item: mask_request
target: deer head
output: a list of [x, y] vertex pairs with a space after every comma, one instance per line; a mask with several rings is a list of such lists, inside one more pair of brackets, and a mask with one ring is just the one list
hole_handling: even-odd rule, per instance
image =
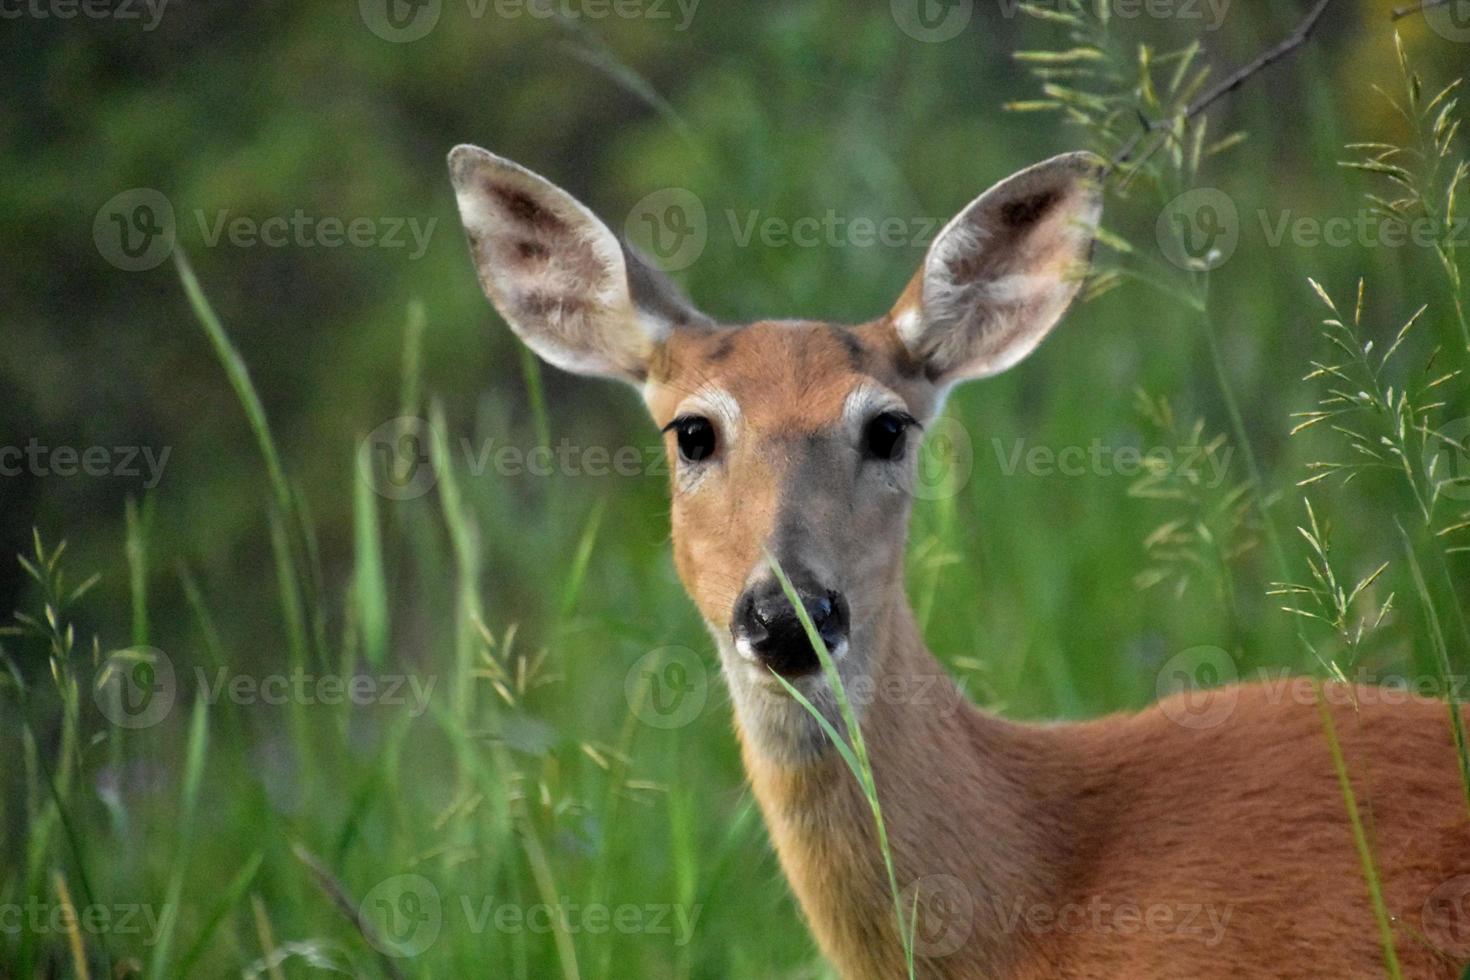
[[971, 202], [936, 236], [920, 268], [887, 316], [854, 327], [809, 320], [774, 320], [727, 326], [697, 311], [578, 201], [538, 175], [474, 146], [458, 146], [450, 156], [451, 173], [479, 280], [491, 301], [520, 338], [545, 361], [572, 372], [619, 379], [635, 385], [665, 438], [671, 466], [673, 547], [678, 573], [714, 635], [748, 745], [773, 762], [795, 762], [822, 751], [826, 736], [771, 675], [780, 674], [835, 718], [833, 699], [803, 629], [769, 568], [768, 553], [787, 571], [846, 684], [882, 673], [897, 610], [904, 605], [903, 560], [919, 439], [953, 384], [1005, 371], [1029, 354], [1055, 325], [1077, 292], [1101, 210], [1100, 159], [1082, 152], [1059, 156], [1012, 175]]

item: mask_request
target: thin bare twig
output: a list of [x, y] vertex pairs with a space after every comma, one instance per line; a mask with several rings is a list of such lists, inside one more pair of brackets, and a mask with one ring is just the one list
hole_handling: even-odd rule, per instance
[[[1189, 120], [1201, 114], [1217, 101], [1238, 88], [1256, 74], [1300, 48], [1311, 36], [1324, 12], [1333, 0], [1319, 0], [1294, 31], [1281, 42], [1215, 85], [1187, 106], [1183, 112], [1166, 120], [1150, 121], [1119, 150], [1109, 168], [1110, 172], [1128, 162], [1141, 141], [1147, 136], [1180, 120]], [[1159, 141], [1144, 157], [1151, 156], [1164, 141]]]
[[1422, 2], [1396, 8], [1391, 13], [1391, 19], [1395, 21], [1414, 14], [1445, 5], [1452, 0], [1424, 0]]

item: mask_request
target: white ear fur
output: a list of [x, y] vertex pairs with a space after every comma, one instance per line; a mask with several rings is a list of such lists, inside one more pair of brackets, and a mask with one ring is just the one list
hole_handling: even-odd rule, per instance
[[944, 383], [997, 374], [1027, 356], [1053, 328], [1077, 293], [1101, 213], [1103, 160], [1089, 153], [1073, 153], [1052, 158], [1005, 179], [973, 201], [942, 230], [931, 245], [923, 265], [890, 316], [901, 341], [930, 377]]
[[681, 301], [671, 284], [640, 262], [590, 210], [558, 187], [524, 167], [474, 146], [460, 145], [451, 152], [448, 162], [462, 220], [468, 236], [476, 270], [484, 291], [515, 332], [535, 353], [554, 365], [573, 372], [642, 381], [651, 354], [676, 325], [704, 319]]

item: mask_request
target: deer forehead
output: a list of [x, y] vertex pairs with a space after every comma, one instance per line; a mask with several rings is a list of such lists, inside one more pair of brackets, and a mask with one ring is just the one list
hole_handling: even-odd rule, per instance
[[882, 322], [851, 327], [816, 321], [762, 321], [747, 326], [675, 333], [668, 339], [645, 388], [645, 396], [656, 421], [662, 426], [679, 414], [704, 414], [729, 426], [780, 435], [812, 433], [858, 423], [882, 410], [904, 410], [920, 415], [928, 410], [928, 391], [920, 369], [910, 361], [889, 324]]

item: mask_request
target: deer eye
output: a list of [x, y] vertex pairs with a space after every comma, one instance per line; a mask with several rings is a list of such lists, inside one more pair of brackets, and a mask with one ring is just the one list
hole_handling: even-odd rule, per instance
[[673, 430], [675, 434], [680, 456], [687, 463], [699, 463], [705, 461], [714, 455], [717, 445], [716, 431], [709, 419], [701, 416], [681, 416], [668, 425], [665, 431]]
[[901, 459], [905, 453], [908, 429], [918, 423], [913, 417], [901, 412], [884, 412], [871, 419], [865, 428], [863, 436], [863, 450], [867, 456], [880, 460], [891, 461]]

